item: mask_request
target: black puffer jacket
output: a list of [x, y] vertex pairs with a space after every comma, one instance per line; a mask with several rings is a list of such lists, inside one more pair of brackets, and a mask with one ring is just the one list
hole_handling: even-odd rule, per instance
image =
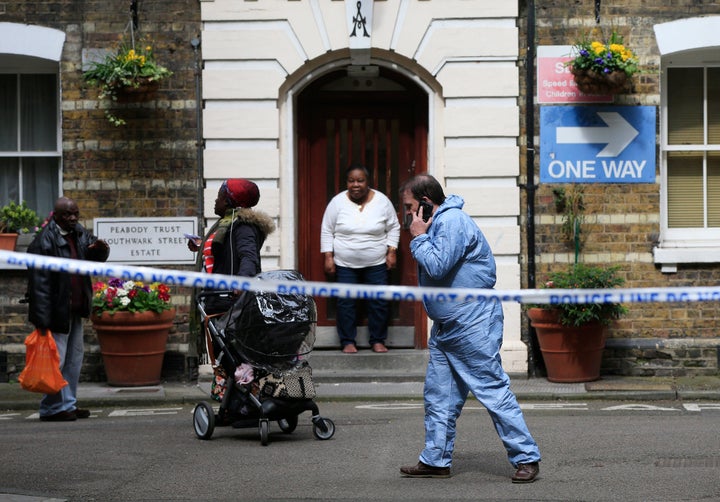
[[[34, 268], [29, 270], [28, 290], [29, 304], [29, 321], [39, 329], [48, 328], [54, 332], [67, 333], [70, 329], [71, 303], [71, 274]], [[35, 238], [28, 248], [28, 253], [63, 258], [71, 258], [70, 246], [60, 232], [60, 228], [54, 220], [50, 220], [46, 226]], [[110, 251], [92, 250], [88, 247], [98, 239], [78, 223], [75, 229], [77, 240], [77, 259], [103, 262], [107, 260]], [[91, 309], [92, 285], [90, 276], [82, 276], [82, 285], [86, 308], [78, 313], [83, 317], [88, 317]]]
[[274, 231], [275, 225], [271, 218], [263, 212], [245, 208], [239, 208], [234, 211], [236, 216], [231, 228], [231, 237], [222, 244], [213, 242], [212, 251], [214, 258], [213, 273], [217, 274], [245, 276], [250, 277], [254, 276], [261, 272], [261, 259], [260, 255], [261, 249], [268, 235]]
[[[212, 254], [214, 259], [213, 274], [234, 275], [249, 277], [255, 276], [261, 272], [261, 249], [268, 235], [275, 230], [275, 225], [270, 216], [262, 212], [246, 208], [236, 208], [234, 212], [235, 218], [229, 231], [229, 235], [223, 243], [213, 242], [212, 247]], [[221, 298], [210, 296], [205, 301], [205, 309], [208, 314], [222, 313], [230, 309], [234, 302], [234, 298]], [[208, 235], [213, 234], [217, 227], [217, 223], [208, 231]], [[199, 252], [199, 263], [202, 263], [202, 252]]]

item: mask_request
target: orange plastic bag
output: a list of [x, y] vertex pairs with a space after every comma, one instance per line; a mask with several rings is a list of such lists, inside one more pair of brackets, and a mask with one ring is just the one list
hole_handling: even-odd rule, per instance
[[36, 392], [46, 394], [55, 394], [68, 384], [61, 374], [59, 366], [59, 356], [54, 338], [49, 329], [44, 336], [36, 329], [25, 339], [26, 351], [26, 364], [18, 379], [22, 388], [31, 392]]

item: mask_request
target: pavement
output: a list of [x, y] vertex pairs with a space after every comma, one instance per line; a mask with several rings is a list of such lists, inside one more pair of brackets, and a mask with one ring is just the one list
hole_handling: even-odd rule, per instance
[[[720, 402], [720, 374], [715, 376], [687, 377], [627, 377], [607, 376], [593, 382], [579, 383], [553, 383], [544, 378], [511, 377], [511, 388], [520, 402], [587, 400], [672, 401], [679, 400], [688, 401], [707, 400]], [[197, 382], [163, 382], [159, 385], [143, 387], [112, 387], [104, 383], [81, 382], [78, 389], [79, 404], [86, 408], [109, 407], [141, 407], [145, 408], [163, 406], [194, 405], [201, 401], [209, 400], [210, 375], [202, 373]], [[335, 374], [325, 375], [321, 374], [314, 377], [318, 401], [344, 400], [348, 401], [389, 400], [421, 400], [423, 383], [415, 374], [410, 381], [404, 381], [400, 371], [393, 376], [385, 376], [379, 381], [374, 381], [369, 375], [361, 381], [349, 381], [338, 378]], [[41, 395], [23, 390], [17, 382], [0, 383], [0, 410], [37, 410]], [[58, 499], [12, 494], [0, 493], [0, 502], [67, 502], [67, 499]]]
[[[637, 400], [642, 401], [667, 400], [709, 400], [720, 401], [720, 375], [693, 377], [623, 377], [609, 376], [593, 382], [579, 383], [553, 383], [544, 378], [511, 377], [511, 388], [520, 402], [544, 400], [562, 401], [567, 400]], [[190, 404], [209, 399], [210, 378], [202, 375], [197, 382], [163, 382], [159, 385], [143, 387], [113, 387], [103, 383], [81, 382], [78, 389], [78, 402], [83, 407], [120, 407], [124, 406], [141, 407]], [[335, 381], [319, 378], [315, 380], [318, 401], [345, 400], [405, 400], [422, 399], [422, 382], [417, 380], [411, 381], [402, 381], [402, 377], [398, 376], [391, 380], [377, 381]], [[0, 410], [14, 410], [37, 409], [40, 395], [23, 390], [17, 382], [0, 383]]]
[[[712, 376], [688, 377], [627, 377], [607, 376], [593, 382], [579, 383], [553, 383], [544, 378], [511, 377], [511, 388], [520, 402], [587, 400], [672, 401], [679, 400], [688, 401], [707, 400], [720, 402], [720, 374]], [[197, 382], [163, 382], [159, 385], [143, 387], [113, 387], [103, 383], [81, 382], [78, 389], [79, 404], [86, 408], [109, 407], [152, 407], [194, 404], [209, 399], [211, 381], [208, 373], [202, 373]], [[344, 400], [348, 401], [389, 400], [421, 400], [423, 383], [415, 374], [409, 381], [403, 381], [402, 372], [397, 372], [392, 376], [385, 376], [379, 382], [368, 375], [361, 381], [350, 381], [338, 378], [336, 374], [314, 376], [318, 401]], [[0, 410], [37, 410], [41, 395], [23, 390], [17, 382], [0, 383]], [[59, 499], [12, 494], [0, 493], [0, 502], [67, 502], [67, 499]]]

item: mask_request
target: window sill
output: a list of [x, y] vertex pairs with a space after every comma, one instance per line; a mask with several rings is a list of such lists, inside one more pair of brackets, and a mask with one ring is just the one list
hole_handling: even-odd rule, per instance
[[661, 272], [666, 273], [677, 273], [677, 264], [688, 263], [716, 263], [720, 262], [720, 246], [708, 246], [694, 247], [686, 245], [683, 247], [676, 246], [672, 247], [656, 247], [653, 249], [654, 263], [661, 265]]

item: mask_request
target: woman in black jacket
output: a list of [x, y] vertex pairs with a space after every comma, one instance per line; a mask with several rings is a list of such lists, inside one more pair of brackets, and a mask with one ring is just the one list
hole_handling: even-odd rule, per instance
[[[267, 237], [275, 228], [273, 220], [266, 214], [252, 209], [259, 201], [260, 196], [258, 187], [254, 182], [244, 179], [227, 179], [221, 186], [215, 201], [214, 212], [220, 218], [208, 231], [203, 241], [199, 242], [190, 240], [187, 247], [194, 252], [201, 251], [199, 258], [202, 271], [208, 273], [252, 277], [261, 272], [261, 261], [260, 252]], [[232, 303], [232, 299], [219, 299], [211, 297], [206, 300], [206, 312], [210, 314], [228, 311]]]

